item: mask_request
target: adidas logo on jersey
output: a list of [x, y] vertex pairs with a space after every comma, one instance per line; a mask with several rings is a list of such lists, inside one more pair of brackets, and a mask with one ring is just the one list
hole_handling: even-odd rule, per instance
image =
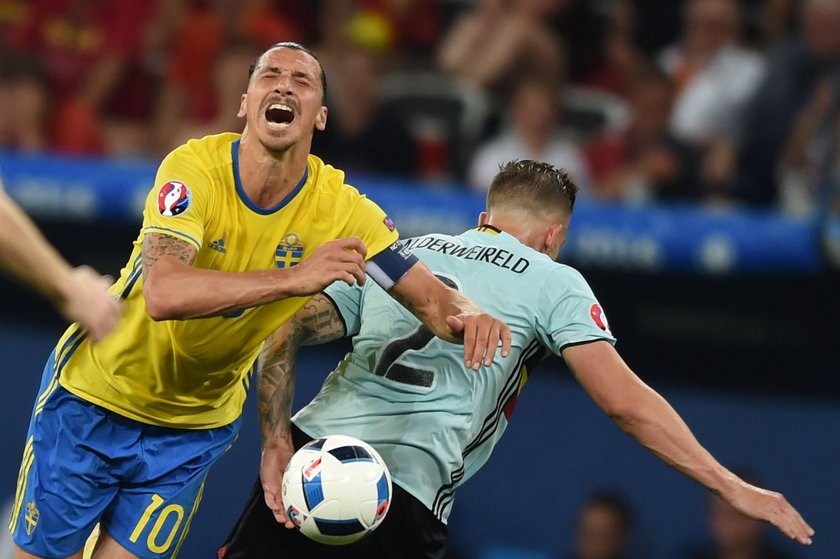
[[219, 240], [209, 242], [207, 246], [211, 249], [224, 254], [228, 251], [225, 246], [225, 242], [223, 238], [217, 239]]

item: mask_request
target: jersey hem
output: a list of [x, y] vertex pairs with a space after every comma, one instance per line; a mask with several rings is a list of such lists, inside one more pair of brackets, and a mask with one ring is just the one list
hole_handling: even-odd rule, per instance
[[148, 225], [143, 228], [144, 235], [149, 232], [155, 232], [177, 237], [188, 242], [197, 248], [197, 250], [201, 250], [201, 243], [194, 238], [186, 234], [176, 230], [154, 225]]
[[348, 332], [349, 332], [345, 318], [342, 313], [340, 307], [332, 297], [324, 291], [320, 294], [328, 299], [335, 309], [342, 323], [344, 330], [344, 335], [345, 337], [349, 335]]
[[597, 338], [575, 342], [571, 342], [563, 345], [558, 349], [561, 354], [566, 348], [588, 344], [600, 341], [606, 341], [614, 346], [615, 344], [615, 340], [611, 338], [605, 337], [601, 337]]
[[196, 424], [176, 423], [167, 422], [154, 418], [142, 416], [126, 409], [120, 408], [95, 396], [85, 393], [74, 387], [68, 385], [59, 378], [59, 384], [70, 393], [90, 403], [123, 417], [143, 424], [188, 431], [193, 430], [205, 430], [223, 427], [232, 423], [238, 418], [238, 416], [227, 422], [217, 422]]

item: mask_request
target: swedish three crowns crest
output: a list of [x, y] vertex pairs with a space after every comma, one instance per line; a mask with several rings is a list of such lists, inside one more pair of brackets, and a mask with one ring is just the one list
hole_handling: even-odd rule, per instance
[[288, 233], [277, 246], [275, 254], [275, 263], [278, 268], [286, 268], [295, 266], [301, 262], [305, 248], [299, 237], [296, 233]]

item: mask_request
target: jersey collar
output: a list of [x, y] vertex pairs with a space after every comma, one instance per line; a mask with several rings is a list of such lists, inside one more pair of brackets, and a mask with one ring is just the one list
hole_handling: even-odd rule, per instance
[[244, 190], [241, 183], [239, 170], [238, 149], [240, 142], [239, 138], [231, 144], [232, 165], [236, 191], [242, 202], [250, 209], [256, 213], [263, 215], [268, 215], [277, 212], [290, 202], [298, 193], [302, 189], [308, 178], [309, 169], [307, 164], [303, 175], [296, 187], [279, 203], [275, 206], [270, 208], [262, 208], [253, 203], [247, 195]]
[[490, 233], [491, 234], [497, 235], [503, 232], [503, 231], [499, 229], [492, 225], [487, 224], [471, 229], [471, 231]]

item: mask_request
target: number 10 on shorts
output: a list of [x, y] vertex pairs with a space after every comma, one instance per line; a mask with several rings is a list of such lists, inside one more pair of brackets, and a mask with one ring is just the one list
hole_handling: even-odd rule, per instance
[[[155, 553], [163, 553], [167, 551], [172, 543], [184, 518], [184, 508], [178, 504], [169, 504], [161, 510], [156, 520], [149, 530], [145, 540], [149, 550]], [[133, 543], [137, 543], [138, 539], [145, 533], [152, 515], [164, 502], [163, 498], [157, 494], [152, 494], [151, 501], [128, 539]], [[171, 515], [175, 515], [174, 521], [166, 534], [160, 534]]]

